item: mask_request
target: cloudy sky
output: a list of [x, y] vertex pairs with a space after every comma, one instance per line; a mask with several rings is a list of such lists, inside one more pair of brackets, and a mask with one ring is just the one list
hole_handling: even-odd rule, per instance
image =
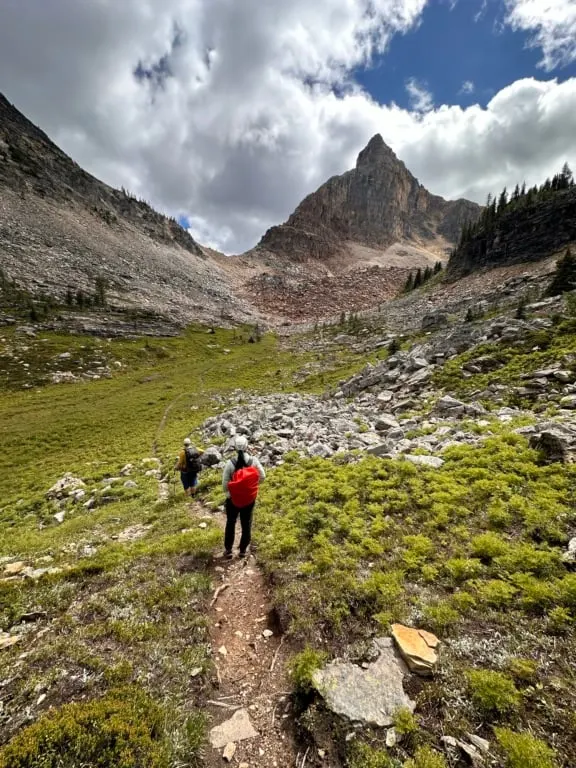
[[284, 221], [300, 200], [331, 176], [352, 167], [359, 151], [377, 131], [429, 190], [449, 198], [464, 196], [483, 203], [487, 193], [524, 180], [532, 184], [557, 171], [566, 159], [576, 168], [576, 0], [0, 0], [0, 90], [87, 170], [114, 186], [125, 186], [164, 211], [182, 218], [199, 241], [233, 254], [253, 246], [268, 226]]

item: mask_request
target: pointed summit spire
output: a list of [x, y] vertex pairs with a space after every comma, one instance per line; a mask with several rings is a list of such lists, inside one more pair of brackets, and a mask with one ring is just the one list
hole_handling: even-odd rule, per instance
[[380, 164], [384, 161], [390, 161], [390, 159], [397, 159], [394, 153], [391, 149], [384, 141], [379, 133], [372, 137], [365, 148], [359, 154], [356, 167], [359, 169]]

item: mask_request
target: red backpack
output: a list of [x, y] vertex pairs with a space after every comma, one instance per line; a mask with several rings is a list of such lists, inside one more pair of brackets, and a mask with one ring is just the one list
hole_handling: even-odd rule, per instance
[[248, 466], [234, 472], [232, 479], [228, 484], [228, 488], [232, 502], [236, 508], [244, 508], [255, 502], [257, 497], [260, 477], [257, 469], [252, 466]]

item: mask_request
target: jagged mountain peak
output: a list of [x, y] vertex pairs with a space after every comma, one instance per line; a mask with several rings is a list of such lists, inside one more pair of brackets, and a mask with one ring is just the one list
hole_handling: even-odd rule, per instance
[[357, 169], [370, 168], [383, 163], [388, 163], [392, 161], [400, 162], [393, 151], [384, 141], [380, 133], [376, 133], [370, 140], [364, 149], [359, 153], [356, 166]]
[[310, 259], [328, 260], [337, 255], [350, 254], [352, 244], [383, 252], [394, 244], [412, 245], [427, 250], [431, 259], [435, 254], [441, 258], [457, 241], [463, 224], [478, 217], [481, 209], [478, 204], [464, 200], [450, 202], [430, 193], [425, 189], [384, 141], [380, 134], [376, 134], [359, 154], [356, 168], [340, 176], [332, 177], [315, 192], [306, 197], [284, 225], [274, 227], [267, 232], [257, 247], [257, 251], [265, 250], [290, 260], [301, 262]]

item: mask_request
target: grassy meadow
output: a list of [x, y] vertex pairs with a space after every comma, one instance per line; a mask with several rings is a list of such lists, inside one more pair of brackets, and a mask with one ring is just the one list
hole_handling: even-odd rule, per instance
[[[0, 578], [0, 629], [20, 636], [16, 645], [0, 651], [0, 768], [75, 768], [79, 765], [159, 768], [200, 766], [207, 722], [202, 712], [213, 678], [205, 613], [210, 595], [209, 567], [222, 535], [209, 517], [200, 528], [176, 483], [168, 498], [159, 502], [157, 473], [169, 473], [183, 437], [221, 409], [232, 392], [322, 391], [386, 352], [361, 357], [336, 346], [322, 353], [282, 345], [272, 334], [248, 344], [250, 329], [214, 331], [195, 326], [176, 339], [111, 340], [38, 333], [36, 338], [18, 338], [10, 329], [0, 333], [0, 570], [19, 560], [37, 575]], [[346, 741], [347, 730], [332, 722], [327, 729], [340, 740], [342, 765], [352, 768], [450, 768], [439, 737], [475, 733], [491, 741], [486, 765], [510, 768], [570, 768], [576, 751], [576, 638], [576, 576], [560, 557], [576, 527], [576, 470], [573, 465], [545, 464], [521, 436], [488, 415], [483, 425], [466, 425], [488, 438], [479, 446], [450, 447], [439, 470], [368, 457], [352, 464], [342, 455], [331, 460], [288, 458], [262, 488], [254, 526], [259, 560], [274, 582], [276, 604], [294, 644], [302, 649], [292, 665], [295, 690], [303, 705], [300, 723], [303, 739], [326, 730], [326, 714], [312, 696], [309, 677], [319, 662], [340, 655], [362, 663], [374, 634], [388, 634], [390, 623], [398, 620], [436, 632], [442, 641], [440, 668], [431, 680], [410, 679], [408, 691], [418, 704], [414, 716], [397, 713], [398, 745], [385, 748], [385, 733], [369, 730]], [[576, 333], [568, 320], [535, 342], [505, 348], [496, 344], [449, 362], [434, 378], [439, 390], [465, 395], [505, 376], [506, 384], [520, 381], [520, 375], [576, 352]], [[53, 519], [59, 507], [45, 492], [68, 471], [83, 481], [86, 496], [66, 503], [63, 522]], [[110, 368], [111, 377], [71, 384], [46, 383], [68, 351], [67, 370], [82, 371], [102, 363]], [[501, 370], [462, 379], [459, 366], [478, 354], [501, 356]], [[216, 471], [203, 474], [202, 496], [213, 506], [222, 502]]]

